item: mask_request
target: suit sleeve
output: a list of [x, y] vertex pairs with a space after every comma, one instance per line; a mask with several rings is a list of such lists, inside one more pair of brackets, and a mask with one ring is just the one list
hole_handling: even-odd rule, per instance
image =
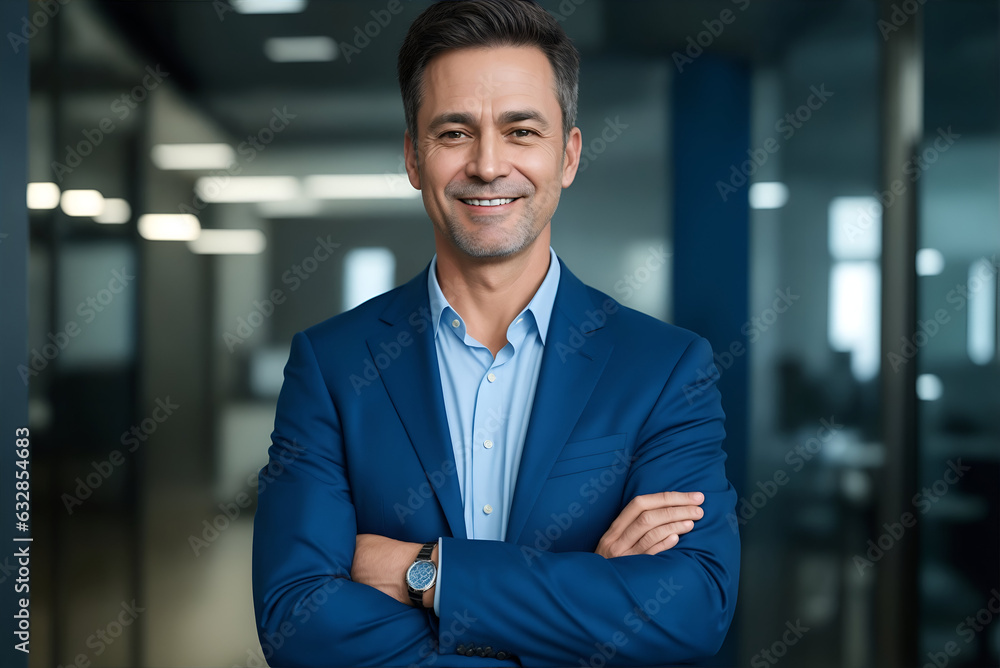
[[468, 638], [512, 650], [524, 666], [604, 665], [629, 666], [676, 664], [714, 655], [721, 645], [733, 617], [738, 584], [739, 540], [737, 531], [725, 518], [735, 510], [736, 494], [725, 475], [723, 412], [715, 381], [718, 376], [707, 340], [695, 339], [678, 360], [638, 435], [618, 512], [635, 496], [662, 491], [702, 491], [705, 495], [703, 519], [671, 549], [655, 555], [633, 555], [609, 559], [593, 553], [576, 552], [548, 553], [506, 542], [442, 538], [450, 565], [439, 583], [441, 620], [460, 617], [469, 620]]
[[370, 586], [349, 580], [357, 533], [355, 510], [345, 471], [346, 465], [339, 419], [308, 339], [302, 332], [294, 337], [279, 399], [268, 465], [260, 471], [253, 540], [253, 596], [259, 638], [265, 655], [271, 666], [393, 666], [424, 665], [438, 657], [428, 613], [397, 601]]

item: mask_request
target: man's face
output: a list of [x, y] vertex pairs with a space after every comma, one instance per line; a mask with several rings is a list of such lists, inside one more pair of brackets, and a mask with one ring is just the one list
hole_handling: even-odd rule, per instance
[[416, 119], [418, 155], [414, 154], [408, 135], [403, 141], [410, 184], [422, 191], [423, 203], [435, 227], [438, 251], [480, 258], [509, 257], [527, 249], [541, 235], [548, 246], [548, 227], [563, 188], [572, 184], [579, 162], [581, 140], [579, 128], [573, 128], [564, 147], [560, 106], [556, 96], [553, 70], [545, 54], [534, 46], [452, 50], [433, 58], [423, 73], [423, 95]]

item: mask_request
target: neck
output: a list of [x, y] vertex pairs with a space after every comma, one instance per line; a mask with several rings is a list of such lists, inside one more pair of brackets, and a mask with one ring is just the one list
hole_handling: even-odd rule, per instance
[[507, 258], [474, 258], [459, 255], [450, 248], [444, 251], [442, 242], [438, 240], [437, 279], [443, 293], [453, 308], [462, 316], [469, 334], [489, 348], [494, 355], [505, 345], [507, 328], [516, 315], [528, 304], [548, 273], [550, 258], [548, 234], [540, 234], [531, 246], [518, 255]]

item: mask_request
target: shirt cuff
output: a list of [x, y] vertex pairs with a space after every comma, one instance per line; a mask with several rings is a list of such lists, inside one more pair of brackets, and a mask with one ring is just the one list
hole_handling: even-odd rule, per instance
[[442, 545], [442, 541], [439, 536], [437, 548], [437, 573], [435, 589], [433, 600], [433, 608], [435, 615], [439, 616], [439, 604], [441, 584]]

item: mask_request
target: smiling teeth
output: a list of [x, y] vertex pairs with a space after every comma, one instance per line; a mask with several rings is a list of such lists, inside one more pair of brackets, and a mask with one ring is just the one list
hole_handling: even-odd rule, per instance
[[506, 198], [502, 199], [483, 200], [477, 199], [464, 199], [463, 201], [471, 205], [478, 206], [497, 206], [513, 202], [515, 198]]

